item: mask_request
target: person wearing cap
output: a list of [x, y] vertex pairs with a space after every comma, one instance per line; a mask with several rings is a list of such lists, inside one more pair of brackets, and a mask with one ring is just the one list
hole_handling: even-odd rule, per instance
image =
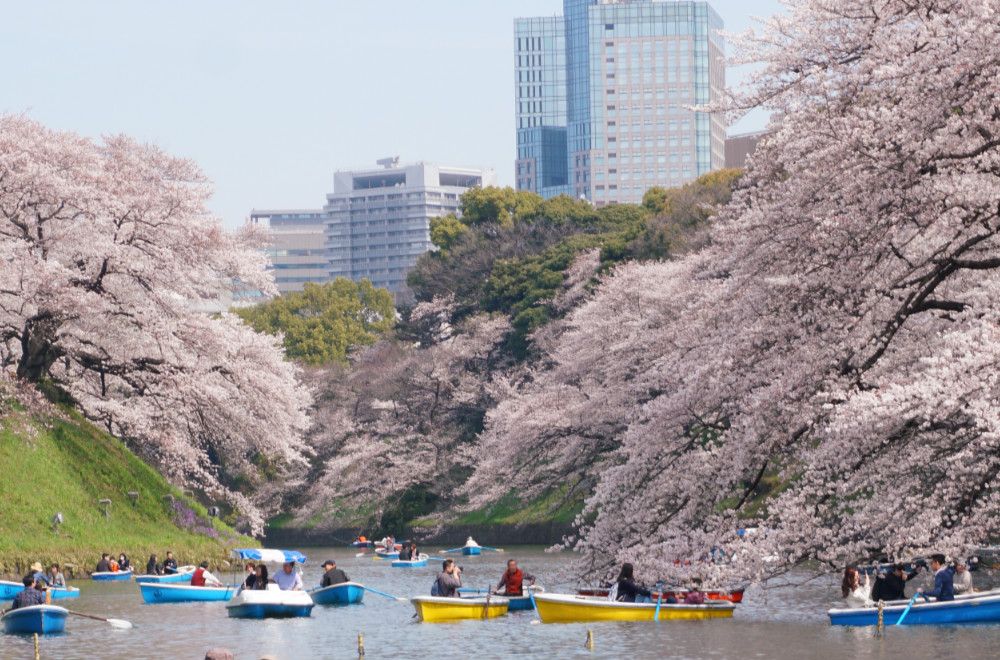
[[292, 590], [299, 591], [304, 590], [303, 580], [300, 573], [296, 571], [294, 562], [285, 562], [281, 570], [275, 574], [274, 580], [278, 585], [281, 590]]
[[972, 577], [965, 559], [957, 559], [955, 562], [955, 569], [953, 579], [953, 589], [955, 595], [967, 594], [973, 592]]
[[328, 559], [322, 565], [325, 571], [321, 579], [320, 584], [321, 588], [344, 583], [351, 581], [342, 569], [337, 568], [336, 561], [332, 559]]
[[45, 570], [41, 562], [35, 561], [30, 567], [32, 577], [35, 582], [42, 581], [45, 585], [49, 585], [48, 579], [45, 573]]

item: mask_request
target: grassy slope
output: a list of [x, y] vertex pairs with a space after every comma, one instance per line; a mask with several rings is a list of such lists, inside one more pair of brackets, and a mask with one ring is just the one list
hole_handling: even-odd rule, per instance
[[[169, 485], [162, 476], [138, 458], [118, 440], [96, 428], [74, 412], [63, 408], [61, 418], [35, 419], [16, 411], [0, 421], [0, 573], [11, 575], [34, 561], [74, 563], [76, 573], [93, 569], [102, 551], [128, 553], [135, 563], [143, 565], [151, 552], [161, 557], [170, 548], [182, 563], [224, 558], [227, 544], [254, 542], [238, 535], [217, 520], [211, 521], [220, 538], [189, 532], [173, 524], [173, 513], [164, 497], [169, 494], [184, 502], [200, 516], [206, 518], [206, 510]], [[112, 499], [110, 519], [104, 517], [97, 502], [102, 498]], [[50, 528], [54, 512], [62, 512], [65, 521], [56, 533]], [[127, 495], [130, 490], [140, 493], [134, 506]]]

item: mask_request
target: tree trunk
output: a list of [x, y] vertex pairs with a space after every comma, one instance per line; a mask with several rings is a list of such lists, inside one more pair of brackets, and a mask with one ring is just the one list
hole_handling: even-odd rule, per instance
[[38, 382], [47, 375], [53, 363], [62, 355], [62, 351], [54, 344], [59, 324], [58, 320], [51, 313], [44, 313], [29, 319], [21, 336], [21, 355], [17, 369], [17, 377], [33, 382]]

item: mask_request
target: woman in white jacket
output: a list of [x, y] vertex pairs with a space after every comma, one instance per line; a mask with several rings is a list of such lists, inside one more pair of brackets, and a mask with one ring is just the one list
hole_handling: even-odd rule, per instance
[[873, 604], [871, 597], [872, 586], [868, 575], [866, 572], [863, 583], [857, 567], [850, 566], [845, 569], [845, 571], [841, 586], [842, 590], [842, 596], [846, 602], [846, 606], [850, 608], [868, 607]]

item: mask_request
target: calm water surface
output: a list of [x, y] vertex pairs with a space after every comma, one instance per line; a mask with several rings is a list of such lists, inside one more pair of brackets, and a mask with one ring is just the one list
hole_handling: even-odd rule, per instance
[[[135, 583], [76, 582], [83, 594], [69, 608], [91, 614], [132, 620], [134, 630], [115, 630], [102, 623], [71, 617], [65, 635], [42, 638], [42, 658], [74, 659], [203, 658], [208, 647], [226, 647], [243, 660], [269, 655], [284, 660], [357, 657], [357, 634], [363, 632], [367, 657], [438, 658], [499, 658], [503, 657], [568, 658], [672, 657], [677, 658], [908, 658], [1000, 658], [1000, 625], [951, 627], [889, 627], [881, 640], [873, 638], [872, 630], [833, 627], [828, 624], [825, 609], [837, 604], [837, 587], [830, 579], [801, 586], [748, 590], [733, 619], [699, 622], [564, 624], [539, 625], [533, 612], [518, 612], [501, 619], [443, 624], [417, 624], [412, 606], [366, 593], [363, 605], [336, 608], [316, 605], [309, 619], [251, 621], [228, 618], [223, 603], [145, 605]], [[428, 594], [438, 562], [421, 569], [392, 569], [387, 561], [355, 557], [356, 550], [309, 548], [304, 577], [308, 586], [318, 583], [323, 559], [334, 557], [353, 580], [401, 596]], [[575, 584], [566, 572], [571, 556], [544, 553], [541, 548], [507, 548], [507, 553], [459, 558], [467, 587], [484, 587], [498, 579], [507, 558], [514, 557], [550, 591], [570, 592]], [[0, 659], [32, 658], [32, 640], [0, 634]], [[596, 646], [592, 652], [584, 647], [588, 628], [593, 631]], [[991, 575], [976, 573], [977, 586], [985, 586]]]

